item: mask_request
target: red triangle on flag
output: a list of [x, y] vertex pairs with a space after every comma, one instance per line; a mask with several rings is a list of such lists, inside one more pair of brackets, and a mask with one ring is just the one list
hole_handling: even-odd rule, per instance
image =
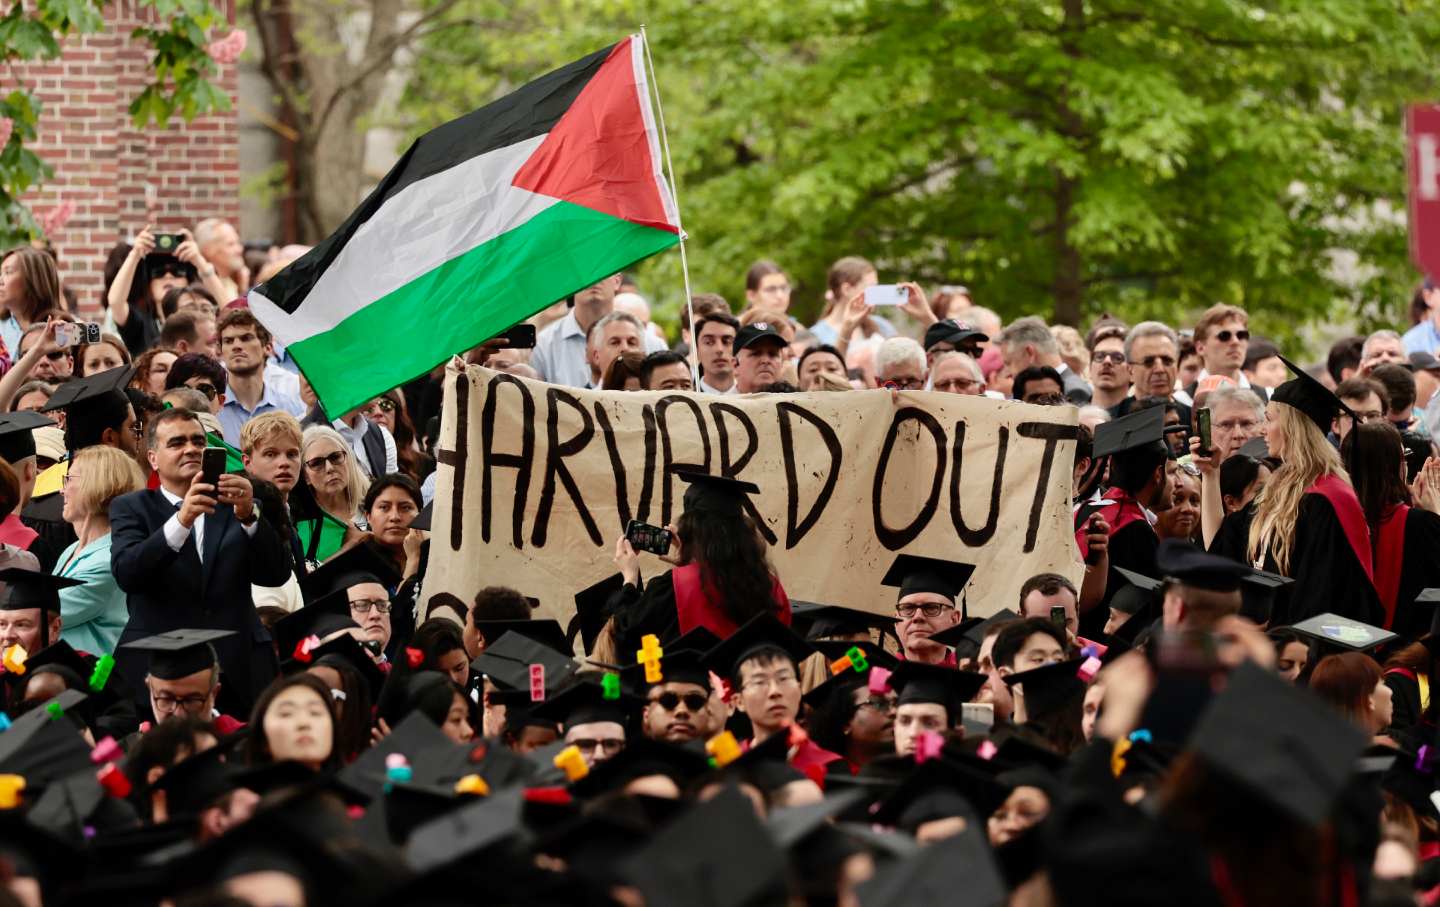
[[626, 221], [678, 233], [674, 218], [667, 212], [659, 168], [658, 150], [647, 115], [649, 100], [635, 74], [641, 70], [639, 42], [633, 37], [620, 41], [535, 152], [522, 166], [511, 183], [516, 187], [612, 215]]

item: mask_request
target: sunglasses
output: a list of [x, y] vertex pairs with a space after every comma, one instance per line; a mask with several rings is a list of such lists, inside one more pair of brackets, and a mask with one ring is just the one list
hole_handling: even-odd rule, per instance
[[369, 408], [377, 408], [384, 412], [393, 412], [396, 408], [396, 403], [388, 398], [381, 397], [369, 403]]
[[699, 693], [687, 693], [682, 695], [672, 692], [665, 692], [650, 700], [666, 711], [673, 711], [683, 702], [687, 710], [691, 712], [698, 712], [704, 709], [708, 702], [708, 697]]
[[45, 354], [46, 359], [53, 362], [57, 362], [69, 355], [68, 351], [62, 350], [57, 350]]
[[1120, 351], [1100, 351], [1092, 354], [1092, 358], [1097, 362], [1103, 362], [1108, 361], [1117, 364], [1124, 363], [1125, 359], [1124, 353]]
[[1214, 336], [1217, 340], [1223, 343], [1228, 343], [1233, 339], [1237, 339], [1241, 341], [1248, 341], [1250, 334], [1249, 330], [1242, 329], [1234, 332], [1227, 330], [1218, 331]]
[[188, 269], [181, 263], [163, 265], [155, 268], [151, 273], [151, 279], [169, 276], [184, 278], [188, 279], [189, 273]]
[[308, 469], [314, 471], [320, 471], [328, 465], [339, 468], [345, 459], [345, 451], [335, 451], [330, 454], [325, 456], [312, 458], [303, 462]]

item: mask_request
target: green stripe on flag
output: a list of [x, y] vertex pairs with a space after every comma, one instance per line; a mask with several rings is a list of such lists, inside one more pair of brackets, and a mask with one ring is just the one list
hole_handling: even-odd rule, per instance
[[429, 370], [449, 356], [475, 346], [563, 297], [679, 242], [675, 233], [631, 223], [582, 206], [559, 202], [519, 226], [447, 262], [372, 303], [328, 331], [288, 347], [333, 418]]

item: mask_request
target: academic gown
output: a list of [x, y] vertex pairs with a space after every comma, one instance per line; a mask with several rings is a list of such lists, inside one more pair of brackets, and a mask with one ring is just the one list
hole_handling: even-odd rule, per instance
[[1392, 690], [1392, 716], [1389, 728], [1392, 735], [1408, 732], [1420, 723], [1423, 712], [1422, 693], [1418, 675], [1412, 669], [1401, 667], [1392, 667], [1385, 672], [1383, 681]]
[[[1307, 493], [1302, 497], [1288, 575], [1296, 582], [1278, 591], [1270, 626], [1290, 625], [1324, 613], [1333, 613], [1376, 626], [1383, 624], [1385, 613], [1363, 556], [1369, 554], [1368, 536], [1361, 546], [1352, 542], [1329, 500], [1320, 493]], [[1254, 505], [1226, 516], [1209, 550], [1247, 564], [1252, 562], [1247, 554], [1250, 528], [1254, 517]], [[1261, 569], [1274, 573], [1281, 573], [1272, 553], [1267, 551]]]
[[[698, 579], [699, 567], [692, 564], [681, 566], [653, 578], [643, 588], [627, 583], [610, 596], [605, 612], [615, 618], [615, 637], [621, 653], [639, 651], [644, 635], [655, 634], [663, 647], [696, 626], [704, 626], [723, 640], [738, 628], [723, 610], [714, 591], [702, 588]], [[771, 590], [780, 607], [775, 616], [788, 627], [791, 621], [791, 606], [777, 578]]]
[[1102, 501], [1119, 501], [1115, 506], [1096, 507], [1092, 504], [1083, 505], [1076, 515], [1076, 540], [1083, 557], [1086, 552], [1084, 529], [1091, 514], [1100, 512], [1111, 527], [1107, 552], [1109, 568], [1105, 595], [1098, 605], [1080, 616], [1078, 633], [1088, 638], [1100, 638], [1109, 616], [1109, 604], [1116, 592], [1129, 583], [1115, 569], [1122, 568], [1144, 576], [1157, 577], [1156, 561], [1159, 539], [1139, 503], [1132, 497], [1113, 487], [1104, 494]]
[[1440, 588], [1440, 515], [1418, 508], [1401, 506], [1394, 509], [1381, 524], [1375, 559], [1376, 585], [1388, 613], [1393, 605], [1394, 620], [1387, 627], [1407, 639], [1416, 639], [1429, 632], [1435, 606], [1414, 604], [1416, 598], [1425, 588]]

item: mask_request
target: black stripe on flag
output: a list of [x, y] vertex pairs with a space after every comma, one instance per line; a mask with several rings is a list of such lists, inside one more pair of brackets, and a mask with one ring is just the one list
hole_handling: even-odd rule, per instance
[[257, 290], [285, 312], [294, 313], [355, 232], [391, 198], [413, 184], [482, 154], [548, 133], [562, 117], [616, 46], [612, 45], [542, 76], [484, 107], [442, 125], [418, 138], [366, 199], [335, 232]]

